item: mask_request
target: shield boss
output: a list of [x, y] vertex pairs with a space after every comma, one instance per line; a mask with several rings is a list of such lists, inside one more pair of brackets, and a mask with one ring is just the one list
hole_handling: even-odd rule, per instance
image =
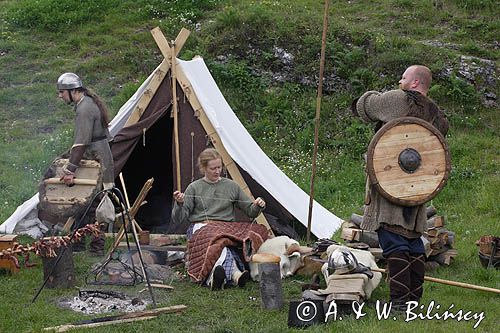
[[414, 206], [422, 204], [434, 198], [444, 186], [449, 176], [451, 166], [449, 150], [443, 135], [431, 124], [418, 118], [410, 117], [404, 117], [387, 122], [374, 136], [368, 148], [367, 159], [367, 171], [371, 182], [384, 197], [397, 204], [405, 206]]

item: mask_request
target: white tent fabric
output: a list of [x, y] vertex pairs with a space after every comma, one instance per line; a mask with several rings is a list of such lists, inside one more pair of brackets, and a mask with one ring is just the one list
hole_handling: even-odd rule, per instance
[[[207, 116], [221, 138], [224, 146], [234, 161], [262, 186], [301, 223], [307, 227], [309, 200], [309, 196], [282, 172], [262, 150], [241, 123], [225, 99], [202, 59], [198, 57], [190, 61], [180, 61], [180, 65], [187, 77]], [[314, 200], [311, 224], [311, 232], [318, 238], [330, 238], [336, 230], [341, 226], [342, 220], [333, 214]]]
[[[303, 191], [278, 168], [260, 148], [236, 116], [222, 94], [205, 64], [202, 58], [198, 57], [190, 61], [178, 60], [181, 68], [188, 78], [199, 101], [212, 124], [216, 130], [229, 154], [234, 160], [241, 167], [262, 186], [299, 221], [307, 227], [309, 196]], [[330, 238], [339, 227], [343, 221], [314, 200], [311, 227], [311, 231], [317, 238]], [[124, 125], [137, 104], [153, 75], [151, 74], [132, 97], [121, 108], [110, 124], [110, 132], [113, 137]], [[38, 201], [38, 193], [31, 198], [16, 209], [16, 210], [0, 227], [0, 233], [15, 233], [15, 226], [37, 207]]]

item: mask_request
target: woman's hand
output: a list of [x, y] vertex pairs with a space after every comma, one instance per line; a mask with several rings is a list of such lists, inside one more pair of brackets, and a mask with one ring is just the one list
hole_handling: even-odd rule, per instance
[[259, 197], [255, 199], [253, 203], [254, 204], [258, 206], [263, 209], [265, 208], [266, 204], [264, 200], [260, 197]]
[[175, 201], [179, 204], [182, 204], [184, 201], [185, 196], [184, 193], [183, 193], [179, 191], [176, 191], [173, 193], [173, 197]]

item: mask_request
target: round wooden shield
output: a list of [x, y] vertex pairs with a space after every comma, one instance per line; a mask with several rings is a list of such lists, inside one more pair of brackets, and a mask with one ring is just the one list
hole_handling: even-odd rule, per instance
[[375, 134], [368, 147], [367, 160], [367, 171], [371, 182], [383, 196], [392, 202], [405, 206], [414, 206], [422, 204], [434, 198], [444, 186], [449, 176], [451, 166], [449, 150], [443, 135], [430, 123], [415, 117], [403, 117], [391, 121], [386, 124]]

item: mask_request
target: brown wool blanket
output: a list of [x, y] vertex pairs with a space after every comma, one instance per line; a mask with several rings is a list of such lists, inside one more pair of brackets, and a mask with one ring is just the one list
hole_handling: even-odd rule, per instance
[[224, 247], [235, 247], [242, 248], [244, 257], [244, 261], [249, 262], [251, 255], [255, 253], [261, 245], [268, 237], [268, 231], [266, 227], [262, 225], [244, 222], [231, 222], [209, 221], [207, 225], [195, 232], [189, 242], [187, 251], [189, 260], [188, 269], [188, 274], [194, 282], [202, 283], [208, 277], [214, 265], [221, 254]]

